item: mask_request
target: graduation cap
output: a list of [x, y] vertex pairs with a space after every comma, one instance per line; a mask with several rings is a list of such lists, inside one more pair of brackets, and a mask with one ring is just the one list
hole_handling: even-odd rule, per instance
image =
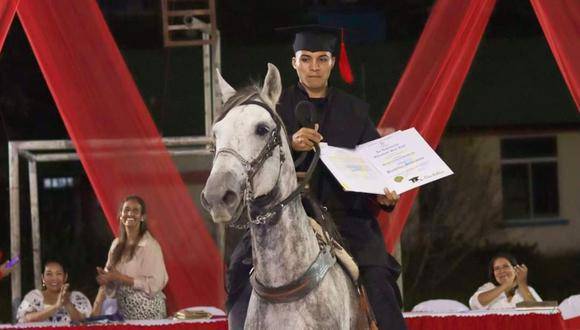
[[[340, 75], [345, 82], [349, 84], [353, 83], [354, 79], [347, 55], [344, 39], [344, 29], [326, 26], [316, 25], [303, 25], [299, 26], [294, 26], [278, 28], [276, 30], [294, 34], [293, 48], [294, 52], [305, 50], [313, 52], [320, 51], [327, 51], [336, 56], [336, 51], [337, 45], [339, 46], [338, 61]], [[340, 43], [337, 42], [340, 37]]]

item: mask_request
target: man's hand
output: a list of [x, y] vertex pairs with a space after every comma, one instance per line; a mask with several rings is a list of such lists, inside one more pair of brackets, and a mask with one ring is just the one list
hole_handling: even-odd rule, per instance
[[381, 137], [388, 135], [396, 131], [396, 129], [392, 127], [382, 127], [377, 129], [378, 132]]
[[293, 150], [298, 151], [309, 151], [313, 149], [315, 144], [317, 144], [323, 139], [322, 135], [318, 131], [319, 125], [316, 123], [314, 129], [305, 127], [303, 127], [295, 133], [293, 134], [292, 139], [291, 146]]
[[394, 191], [391, 191], [386, 188], [384, 190], [385, 194], [383, 195], [377, 195], [377, 201], [380, 205], [385, 206], [392, 207], [390, 206], [395, 206], [399, 199], [399, 195], [393, 190]]

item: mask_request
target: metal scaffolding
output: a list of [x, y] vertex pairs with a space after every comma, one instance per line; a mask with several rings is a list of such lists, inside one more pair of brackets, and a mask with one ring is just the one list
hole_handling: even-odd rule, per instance
[[[161, 0], [164, 46], [168, 47], [201, 46], [203, 54], [204, 98], [204, 112], [205, 136], [195, 137], [185, 137], [163, 138], [163, 142], [172, 156], [193, 155], [208, 155], [212, 153], [208, 148], [210, 143], [211, 127], [215, 114], [219, 112], [221, 105], [216, 72], [221, 66], [220, 34], [217, 28], [215, 0]], [[79, 160], [71, 140], [52, 140], [48, 141], [9, 141], [9, 180], [11, 256], [21, 255], [20, 212], [20, 190], [19, 175], [20, 157], [24, 158], [28, 165], [33, 260], [35, 284], [36, 289], [41, 288], [41, 252], [37, 165], [42, 162], [75, 161]], [[12, 311], [16, 310], [22, 298], [22, 281], [21, 266], [16, 266], [11, 275]], [[224, 226], [218, 226], [217, 235], [219, 247], [223, 255], [224, 233]]]
[[[69, 140], [52, 140], [48, 141], [10, 141], [8, 146], [9, 152], [9, 189], [10, 211], [10, 228], [11, 256], [21, 256], [20, 209], [20, 186], [19, 177], [20, 157], [24, 158], [28, 165], [28, 171], [32, 242], [33, 263], [35, 284], [36, 290], [41, 288], [41, 249], [38, 190], [37, 164], [43, 162], [72, 161], [78, 161], [79, 157], [75, 151], [73, 143]], [[173, 138], [162, 138], [163, 142], [172, 156], [203, 155], [211, 155], [210, 144], [211, 140], [207, 137], [175, 137]], [[16, 266], [11, 275], [12, 312], [16, 310], [22, 298], [22, 281], [21, 266]], [[219, 247], [223, 254], [223, 227], [217, 231]]]

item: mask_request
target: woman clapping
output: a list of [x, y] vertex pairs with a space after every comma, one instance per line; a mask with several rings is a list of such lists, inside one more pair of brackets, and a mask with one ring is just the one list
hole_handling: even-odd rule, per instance
[[527, 280], [528, 274], [528, 269], [526, 265], [517, 263], [516, 258], [509, 254], [502, 253], [493, 257], [490, 262], [488, 272], [490, 281], [479, 288], [474, 295], [470, 298], [469, 302], [471, 309], [496, 309], [515, 308], [517, 303], [524, 302], [543, 301], [532, 287], [528, 286]]
[[76, 291], [69, 292], [68, 275], [60, 262], [50, 260], [46, 262], [42, 276], [43, 290], [33, 290], [26, 295], [20, 305], [17, 311], [17, 318], [19, 323], [44, 321], [55, 322], [64, 322], [79, 321], [89, 316], [91, 312], [91, 305], [89, 300], [83, 293]]
[[101, 294], [95, 302], [95, 308], [92, 315], [99, 315], [101, 311], [104, 291], [107, 296], [117, 298], [118, 312], [126, 319], [158, 319], [166, 317], [165, 295], [161, 292], [167, 283], [168, 278], [160, 245], [147, 229], [146, 210], [145, 202], [139, 197], [134, 195], [126, 197], [122, 202], [119, 212], [120, 227], [119, 235], [112, 243], [105, 268], [97, 267], [97, 281], [101, 286], [100, 290]]

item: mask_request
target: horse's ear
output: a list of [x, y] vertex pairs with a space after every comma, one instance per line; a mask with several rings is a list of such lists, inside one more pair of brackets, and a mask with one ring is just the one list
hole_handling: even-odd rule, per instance
[[279, 71], [275, 65], [268, 63], [268, 71], [264, 83], [261, 94], [269, 100], [274, 105], [277, 103], [280, 97], [282, 89], [281, 83], [281, 79]]
[[224, 104], [228, 101], [229, 97], [230, 98], [236, 93], [235, 89], [227, 83], [220, 73], [219, 69], [216, 69], [219, 85], [219, 89], [221, 96], [223, 105]]

